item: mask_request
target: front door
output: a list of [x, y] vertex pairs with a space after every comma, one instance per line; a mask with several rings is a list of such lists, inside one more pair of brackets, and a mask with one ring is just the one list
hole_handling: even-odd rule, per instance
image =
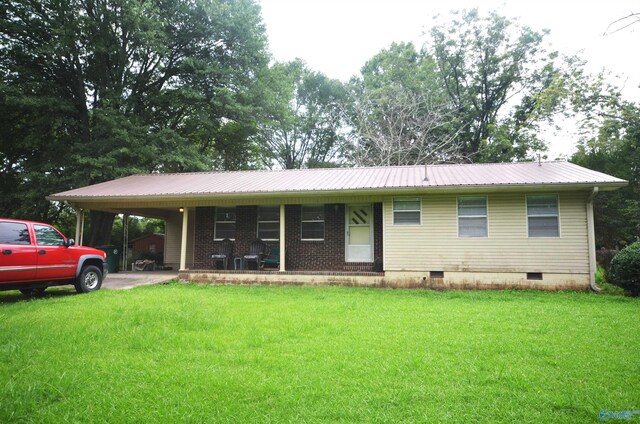
[[346, 209], [346, 262], [373, 262], [373, 211], [372, 207], [369, 203], [368, 205], [348, 205]]

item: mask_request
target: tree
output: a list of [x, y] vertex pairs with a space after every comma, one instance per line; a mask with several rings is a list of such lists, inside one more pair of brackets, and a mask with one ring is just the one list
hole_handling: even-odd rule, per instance
[[578, 148], [571, 161], [579, 165], [628, 180], [630, 185], [613, 192], [600, 193], [594, 199], [594, 215], [597, 246], [609, 248], [622, 247], [637, 240], [640, 235], [640, 105], [622, 100], [619, 92], [609, 86], [602, 90], [592, 91], [588, 97], [574, 102], [578, 111], [584, 114], [583, 127], [586, 131], [593, 128], [580, 142]]
[[[141, 172], [202, 170], [217, 167], [237, 168], [251, 160], [238, 145], [248, 146], [256, 127], [253, 116], [254, 104], [251, 93], [267, 64], [266, 41], [258, 7], [252, 0], [163, 0], [158, 2], [117, 0], [94, 0], [44, 1], [12, 0], [0, 4], [0, 107], [9, 113], [3, 114], [0, 133], [3, 199], [2, 214], [8, 216], [20, 215], [47, 220], [54, 219], [59, 205], [50, 206], [44, 199], [45, 194]], [[114, 215], [92, 211], [90, 245], [108, 242]]]
[[450, 162], [461, 161], [460, 146], [457, 139], [459, 128], [453, 127], [453, 116], [449, 101], [438, 82], [434, 60], [423, 51], [418, 53], [412, 43], [393, 43], [389, 49], [383, 50], [367, 62], [362, 69], [361, 76], [353, 79], [350, 83], [351, 103], [346, 111], [353, 134], [352, 161], [358, 165], [399, 165]]
[[640, 24], [640, 13], [630, 13], [629, 15], [625, 16], [614, 21], [610, 24], [605, 31], [604, 35], [610, 35], [626, 29], [635, 24]]
[[461, 129], [458, 138], [462, 144], [462, 153], [474, 161], [507, 161], [526, 158], [532, 151], [545, 150], [545, 145], [537, 136], [538, 126], [552, 117], [559, 103], [565, 76], [556, 66], [557, 52], [546, 53], [543, 43], [545, 32], [539, 33], [492, 12], [486, 18], [479, 15], [477, 9], [469, 11], [455, 12], [453, 18], [442, 24], [434, 27], [431, 32], [429, 50], [435, 60], [442, 83], [453, 106]]
[[346, 139], [342, 132], [343, 121], [340, 109], [346, 96], [346, 91], [339, 81], [328, 78], [321, 73], [309, 69], [300, 59], [291, 62], [274, 64], [271, 68], [269, 78], [266, 82], [268, 94], [271, 100], [265, 121], [260, 125], [258, 139], [262, 149], [263, 162], [270, 168], [274, 162], [284, 169], [292, 169], [306, 167], [317, 167], [336, 161], [340, 161]]

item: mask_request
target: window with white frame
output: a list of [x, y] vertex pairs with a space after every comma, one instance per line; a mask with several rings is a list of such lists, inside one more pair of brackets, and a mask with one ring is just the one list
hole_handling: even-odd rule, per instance
[[280, 232], [280, 206], [258, 206], [258, 223], [257, 234], [259, 239], [266, 240], [279, 240]]
[[419, 197], [408, 197], [404, 198], [393, 198], [393, 225], [419, 225], [421, 222], [421, 202]]
[[325, 210], [324, 205], [302, 205], [301, 212], [301, 240], [324, 240], [325, 226]]
[[214, 238], [218, 240], [228, 239], [235, 240], [236, 220], [236, 207], [216, 207], [215, 218]]
[[459, 237], [488, 237], [487, 205], [487, 196], [465, 196], [463, 197], [458, 197], [458, 233]]
[[559, 219], [558, 196], [554, 194], [550, 195], [529, 195], [526, 197], [527, 207], [528, 233], [529, 237], [559, 237], [560, 233], [559, 228]]

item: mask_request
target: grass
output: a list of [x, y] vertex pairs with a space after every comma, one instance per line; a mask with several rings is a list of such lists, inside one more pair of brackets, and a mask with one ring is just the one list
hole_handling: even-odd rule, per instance
[[[622, 411], [640, 409], [640, 319], [640, 300], [584, 293], [500, 292], [446, 292], [342, 288], [206, 286], [171, 284], [123, 291], [102, 291], [83, 296], [60, 290], [42, 299], [22, 300], [15, 292], [0, 293], [0, 422], [536, 422], [599, 422], [599, 410]], [[639, 422], [637, 414], [625, 422]]]
[[602, 289], [602, 294], [624, 295], [624, 289], [623, 289], [608, 282], [606, 278], [606, 271], [602, 266], [598, 265], [597, 267], [595, 276], [596, 280], [596, 285]]

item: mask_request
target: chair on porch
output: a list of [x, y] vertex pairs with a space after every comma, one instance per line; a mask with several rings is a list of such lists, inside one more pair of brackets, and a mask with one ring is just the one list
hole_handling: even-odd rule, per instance
[[261, 263], [261, 268], [269, 267], [270, 268], [279, 268], [280, 264], [280, 248], [278, 247], [272, 247], [269, 254]]
[[256, 262], [256, 270], [259, 270], [262, 261], [265, 255], [265, 245], [264, 241], [260, 239], [256, 239], [250, 244], [249, 253], [243, 256], [244, 264], [244, 269], [248, 269], [248, 262]]
[[233, 254], [233, 242], [227, 238], [221, 241], [218, 245], [217, 253], [212, 254], [211, 257], [216, 265], [217, 269], [217, 262], [222, 260], [223, 265], [223, 269], [228, 270], [229, 261]]

